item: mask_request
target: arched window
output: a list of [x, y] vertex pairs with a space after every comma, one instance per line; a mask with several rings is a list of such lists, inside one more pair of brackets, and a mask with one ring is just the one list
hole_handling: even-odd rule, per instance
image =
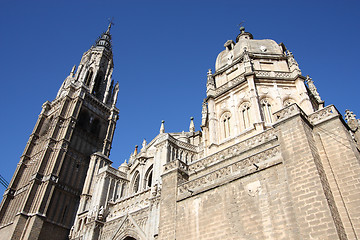
[[99, 119], [96, 119], [92, 121], [91, 126], [90, 132], [97, 137], [98, 137], [98, 135], [100, 131], [100, 123]]
[[230, 123], [231, 115], [229, 112], [227, 112], [223, 114], [221, 118], [221, 124], [223, 135], [224, 138], [228, 138], [230, 136], [231, 132], [231, 127]]
[[150, 188], [152, 185], [153, 169], [153, 165], [151, 165], [147, 171], [145, 175], [144, 188], [147, 189], [145, 188]]
[[250, 127], [251, 127], [252, 119], [251, 121], [250, 105], [247, 101], [246, 103], [243, 103], [240, 107], [240, 121], [241, 129], [244, 130]]
[[100, 71], [99, 71], [96, 76], [94, 86], [92, 92], [96, 97], [100, 97], [101, 93], [100, 95], [100, 86], [103, 79], [103, 73]]
[[138, 171], [137, 171], [134, 176], [133, 181], [133, 193], [137, 193], [140, 189], [139, 190], [140, 186], [140, 175]]
[[124, 239], [125, 240], [137, 240], [135, 238], [131, 237], [129, 237], [129, 236]]
[[86, 86], [89, 86], [93, 75], [93, 73], [92, 69], [89, 69], [89, 70], [86, 75], [85, 80], [84, 82]]
[[122, 198], [125, 194], [125, 190], [127, 185], [125, 184], [127, 183], [122, 183], [120, 193], [120, 198]]
[[261, 100], [261, 104], [262, 112], [264, 117], [264, 121], [267, 123], [272, 123], [272, 114], [271, 105], [267, 99], [263, 99]]
[[82, 111], [79, 115], [78, 122], [78, 126], [83, 129], [86, 130], [87, 130], [90, 122], [90, 118], [89, 114], [85, 111]]
[[81, 218], [78, 224], [78, 231], [80, 231], [82, 227], [82, 220]]

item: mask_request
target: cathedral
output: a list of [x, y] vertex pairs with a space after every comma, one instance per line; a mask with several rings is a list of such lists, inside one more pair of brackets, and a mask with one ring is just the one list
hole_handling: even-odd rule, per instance
[[0, 205], [0, 238], [16, 240], [50, 239], [59, 240], [170, 240], [225, 239], [244, 240], [267, 239], [306, 239], [331, 240], [360, 239], [360, 122], [352, 112], [347, 109], [344, 120], [334, 105], [325, 105], [311, 77], [303, 75], [292, 53], [282, 44], [269, 39], [256, 39], [242, 27], [235, 40], [228, 40], [216, 58], [214, 70], [209, 69], [204, 81], [206, 96], [202, 104], [201, 131], [196, 131], [192, 117], [187, 132], [167, 133], [164, 120], [160, 126], [159, 134], [153, 139], [132, 150], [130, 158], [118, 167], [113, 166], [109, 156], [119, 111], [116, 106], [119, 84], [112, 81], [113, 58], [110, 22], [108, 28], [82, 57], [78, 67], [74, 66], [60, 88], [55, 99], [44, 103], [41, 112]]

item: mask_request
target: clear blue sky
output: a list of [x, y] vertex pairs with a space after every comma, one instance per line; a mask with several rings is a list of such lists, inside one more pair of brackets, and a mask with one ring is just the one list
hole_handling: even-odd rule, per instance
[[[190, 117], [195, 116], [196, 131], [200, 129], [201, 103], [205, 96], [206, 74], [208, 68], [214, 69], [215, 60], [218, 53], [224, 49], [223, 45], [229, 38], [234, 40], [239, 31], [237, 25], [244, 20], [246, 29], [257, 39], [269, 38], [285, 44], [294, 54], [304, 75], [309, 74], [313, 79], [323, 100], [327, 104], [335, 104], [342, 114], [348, 108], [360, 116], [359, 96], [360, 16], [360, 1], [351, 0], [339, 1], [259, 1], [155, 1], [8, 1], [0, 0], [1, 89], [0, 100], [2, 114], [0, 121], [1, 140], [0, 174], [10, 181], [23, 150], [40, 112], [42, 103], [48, 100], [53, 100], [60, 86], [74, 64], [78, 64], [82, 55], [108, 26], [108, 17], [114, 17], [115, 25], [112, 29], [115, 70], [112, 77], [121, 84], [117, 107], [121, 110], [110, 157], [116, 167], [129, 157], [135, 145], [141, 145], [143, 137], [149, 141], [158, 134], [161, 120], [166, 120], [165, 127], [167, 132], [188, 131]], [[0, 185], [0, 192], [5, 189]]]

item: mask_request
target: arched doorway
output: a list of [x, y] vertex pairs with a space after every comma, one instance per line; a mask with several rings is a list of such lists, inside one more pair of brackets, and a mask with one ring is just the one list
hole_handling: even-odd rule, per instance
[[131, 237], [129, 237], [129, 236], [124, 239], [125, 240], [137, 240], [135, 238]]

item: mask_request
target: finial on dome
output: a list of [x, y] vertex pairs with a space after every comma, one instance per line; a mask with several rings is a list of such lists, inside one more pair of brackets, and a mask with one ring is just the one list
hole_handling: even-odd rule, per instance
[[238, 42], [240, 38], [241, 39], [253, 39], [253, 35], [251, 33], [247, 32], [245, 32], [245, 26], [244, 28], [243, 23], [246, 21], [242, 21], [238, 26], [240, 26], [240, 33], [236, 38], [236, 42]]
[[243, 33], [245, 32], [245, 27], [243, 26], [240, 27], [240, 32]]

